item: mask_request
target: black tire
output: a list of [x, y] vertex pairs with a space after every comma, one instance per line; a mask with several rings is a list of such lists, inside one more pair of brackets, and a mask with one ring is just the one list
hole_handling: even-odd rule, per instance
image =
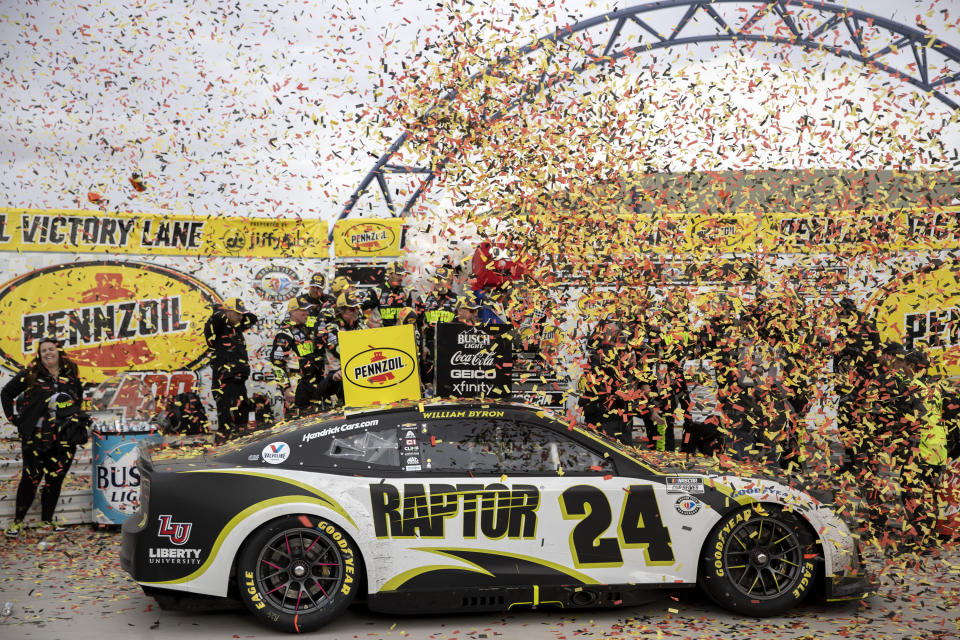
[[284, 517], [271, 522], [254, 532], [244, 545], [238, 560], [236, 578], [241, 600], [254, 615], [271, 628], [286, 632], [310, 632], [331, 621], [350, 605], [356, 594], [362, 572], [361, 557], [354, 543], [342, 529], [326, 520], [311, 516], [300, 515]]
[[773, 505], [754, 505], [724, 516], [707, 537], [701, 556], [700, 584], [711, 599], [722, 607], [738, 613], [759, 617], [778, 615], [802, 602], [812, 589], [822, 565], [819, 549], [809, 528], [795, 515]]

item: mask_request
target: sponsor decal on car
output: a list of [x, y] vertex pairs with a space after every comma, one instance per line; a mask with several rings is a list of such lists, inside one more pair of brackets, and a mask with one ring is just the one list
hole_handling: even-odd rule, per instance
[[446, 537], [445, 520], [462, 514], [462, 534], [464, 538], [476, 538], [479, 534], [490, 539], [531, 539], [536, 536], [537, 512], [540, 502], [540, 492], [534, 485], [472, 484], [445, 485], [441, 484], [404, 484], [402, 491], [397, 486], [383, 483], [369, 486], [375, 535], [379, 538]]
[[340, 425], [336, 425], [312, 432], [304, 434], [302, 438], [303, 442], [309, 442], [315, 439], [329, 435], [333, 435], [367, 427], [377, 426], [379, 423], [379, 419], [374, 419], [365, 421]]
[[704, 494], [703, 478], [699, 477], [675, 477], [666, 477], [666, 487], [667, 493], [675, 493]]
[[172, 516], [168, 515], [162, 515], [158, 516], [159, 524], [157, 536], [166, 537], [174, 544], [179, 546], [185, 544], [189, 539], [192, 528], [192, 523], [181, 523], [172, 521]]
[[689, 516], [694, 515], [700, 511], [702, 504], [699, 500], [691, 496], [680, 496], [675, 503], [675, 509], [679, 514]]
[[290, 454], [291, 450], [290, 446], [284, 442], [274, 442], [266, 445], [261, 453], [261, 458], [263, 462], [270, 464], [279, 464], [287, 460]]

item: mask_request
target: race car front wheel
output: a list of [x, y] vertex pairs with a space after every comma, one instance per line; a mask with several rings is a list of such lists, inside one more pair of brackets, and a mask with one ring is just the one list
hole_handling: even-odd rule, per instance
[[700, 575], [702, 587], [717, 604], [732, 611], [759, 617], [777, 615], [802, 602], [811, 590], [821, 566], [819, 551], [812, 534], [798, 517], [775, 506], [758, 504], [726, 515], [715, 527], [707, 538], [703, 550]]
[[255, 616], [272, 628], [287, 632], [306, 632], [314, 630], [327, 623], [342, 612], [354, 599], [361, 573], [361, 559], [354, 543], [342, 529], [326, 520], [306, 515], [285, 517], [271, 522], [254, 532], [242, 548], [237, 567], [237, 582], [242, 600]]

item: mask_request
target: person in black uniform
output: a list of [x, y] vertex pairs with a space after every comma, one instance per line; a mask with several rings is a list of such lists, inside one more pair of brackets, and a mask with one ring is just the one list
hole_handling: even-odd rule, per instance
[[309, 314], [305, 324], [309, 327], [319, 331], [332, 318], [335, 301], [335, 296], [326, 293], [326, 275], [322, 272], [316, 272], [311, 275], [307, 289], [296, 298], [301, 307], [309, 308]]
[[451, 322], [455, 319], [456, 297], [451, 290], [453, 275], [452, 267], [445, 265], [438, 268], [435, 275], [432, 279], [434, 286], [432, 291], [420, 300], [418, 311], [421, 324], [421, 352], [424, 365], [423, 374], [423, 381], [432, 380], [434, 374], [433, 365], [435, 356], [434, 351], [435, 347], [434, 342], [436, 325], [442, 322]]
[[[21, 477], [16, 496], [14, 520], [4, 533], [11, 538], [20, 535], [25, 517], [35, 497], [40, 482], [46, 478], [41, 497], [41, 530], [59, 532], [65, 529], [53, 519], [63, 482], [71, 465], [77, 446], [67, 441], [63, 434], [67, 421], [79, 411], [83, 393], [77, 365], [63, 353], [57, 340], [49, 337], [39, 340], [37, 354], [31, 363], [4, 386], [0, 395], [5, 416], [17, 428], [21, 441], [23, 464]], [[15, 412], [15, 401], [23, 393], [23, 399]]]
[[336, 307], [336, 315], [334, 321], [328, 324], [325, 329], [326, 335], [324, 341], [326, 374], [320, 383], [318, 393], [323, 399], [335, 395], [343, 405], [343, 389], [339, 345], [339, 332], [363, 329], [367, 328], [362, 319], [361, 307], [362, 299], [360, 294], [350, 291], [346, 291], [338, 296]]
[[218, 425], [215, 441], [218, 445], [241, 433], [246, 421], [245, 412], [249, 404], [246, 386], [246, 381], [250, 374], [247, 350], [243, 332], [257, 324], [257, 317], [246, 310], [239, 298], [229, 298], [209, 318], [204, 328], [204, 334], [207, 345], [213, 351], [212, 366], [212, 390], [217, 409]]
[[393, 262], [386, 267], [385, 274], [385, 287], [380, 291], [378, 303], [382, 327], [399, 325], [398, 316], [399, 312], [403, 307], [413, 307], [413, 299], [411, 293], [403, 286], [404, 272], [402, 264], [398, 262]]
[[[289, 319], [283, 322], [275, 337], [271, 351], [271, 361], [273, 365], [276, 379], [283, 392], [286, 417], [303, 416], [319, 412], [322, 408], [322, 398], [319, 393], [319, 388], [323, 378], [323, 353], [318, 340], [318, 332], [315, 326], [309, 326], [308, 322], [312, 308], [307, 306], [299, 299], [293, 299], [288, 303]], [[297, 379], [292, 379], [287, 369], [289, 356], [295, 353], [297, 360]]]
[[631, 362], [632, 353], [628, 344], [630, 337], [629, 332], [621, 324], [610, 319], [601, 319], [587, 340], [587, 363], [589, 367], [577, 384], [580, 395], [579, 402], [585, 421], [601, 432], [625, 444], [633, 444], [632, 425], [626, 393], [632, 384], [623, 374], [628, 371], [636, 371], [636, 362]]

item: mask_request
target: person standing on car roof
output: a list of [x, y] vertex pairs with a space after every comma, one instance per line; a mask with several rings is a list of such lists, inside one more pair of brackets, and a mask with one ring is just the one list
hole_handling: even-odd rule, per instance
[[19, 537], [25, 517], [35, 497], [40, 482], [45, 479], [41, 497], [41, 520], [39, 527], [41, 532], [61, 532], [65, 528], [54, 520], [54, 513], [64, 481], [76, 452], [77, 444], [69, 442], [65, 435], [66, 422], [79, 412], [83, 393], [77, 365], [62, 352], [60, 343], [56, 338], [46, 337], [37, 341], [37, 354], [26, 368], [5, 384], [0, 394], [4, 415], [17, 428], [21, 441], [23, 466], [16, 496], [13, 522], [4, 532], [9, 537]]
[[398, 316], [401, 309], [405, 307], [413, 307], [413, 301], [412, 294], [402, 285], [405, 274], [402, 264], [396, 261], [389, 264], [385, 270], [385, 287], [380, 291], [378, 304], [380, 317], [384, 326], [394, 326], [400, 324]]
[[207, 345], [213, 352], [212, 365], [212, 394], [217, 405], [218, 427], [214, 441], [219, 444], [241, 433], [247, 422], [246, 412], [249, 404], [246, 386], [246, 381], [250, 374], [248, 355], [243, 333], [256, 325], [258, 319], [254, 314], [246, 310], [240, 298], [229, 298], [213, 313], [204, 326], [204, 334]]
[[452, 322], [455, 316], [456, 297], [451, 290], [454, 275], [453, 268], [447, 264], [438, 268], [432, 280], [433, 289], [420, 300], [418, 307], [421, 324], [421, 352], [424, 363], [424, 381], [431, 380], [434, 374], [433, 369], [435, 355], [434, 351], [435, 329], [440, 322]]
[[[313, 307], [306, 306], [298, 299], [293, 299], [288, 303], [289, 319], [283, 322], [275, 337], [271, 351], [271, 359], [278, 385], [283, 392], [285, 408], [289, 410], [288, 417], [295, 415], [303, 416], [319, 412], [322, 408], [322, 397], [320, 393], [320, 386], [324, 376], [324, 353], [319, 344], [317, 327], [307, 325]], [[297, 361], [297, 379], [293, 378], [288, 371], [288, 360], [291, 354], [295, 354]]]
[[339, 343], [340, 332], [363, 329], [367, 328], [362, 319], [361, 304], [361, 297], [350, 290], [339, 295], [336, 305], [336, 315], [334, 321], [328, 324], [325, 329], [326, 336], [324, 340], [326, 373], [318, 388], [318, 392], [323, 399], [336, 395], [342, 405], [343, 401], [343, 390]]

